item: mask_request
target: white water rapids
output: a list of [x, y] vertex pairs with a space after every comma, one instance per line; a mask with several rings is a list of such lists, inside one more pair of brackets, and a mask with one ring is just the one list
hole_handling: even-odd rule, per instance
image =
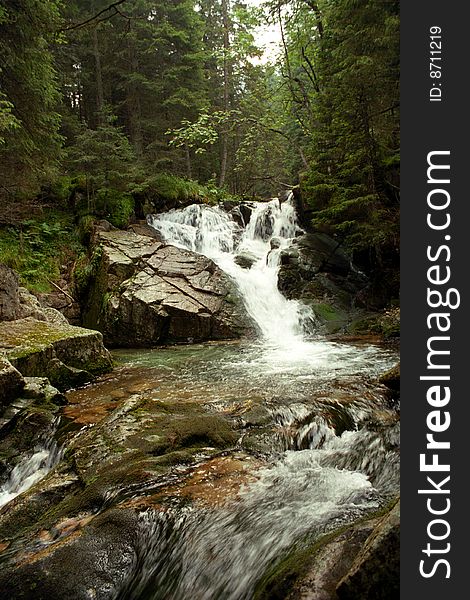
[[[282, 249], [288, 246], [291, 240], [299, 231], [294, 207], [290, 201], [282, 203], [275, 199], [264, 203], [253, 203], [254, 208], [248, 225], [243, 231], [229, 215], [220, 208], [201, 205], [192, 205], [187, 208], [149, 217], [149, 222], [162, 236], [167, 243], [201, 253], [211, 259], [236, 282], [248, 313], [257, 324], [264, 340], [272, 345], [290, 347], [302, 342], [303, 329], [302, 324], [308, 313], [298, 302], [285, 299], [276, 287], [279, 265], [279, 256]], [[255, 262], [250, 268], [243, 268], [236, 263], [236, 255], [245, 255]], [[271, 240], [276, 240], [277, 248], [271, 250]]]
[[0, 508], [8, 503], [16, 497], [27, 490], [44, 477], [60, 460], [61, 454], [54, 440], [50, 439], [43, 447], [39, 448], [32, 454], [24, 456], [20, 461], [13, 469], [8, 479], [0, 488]]
[[[271, 453], [267, 466], [256, 473], [256, 481], [243, 485], [234, 504], [208, 510], [191, 506], [142, 512], [141, 547], [134, 569], [115, 596], [120, 600], [181, 600], [192, 597], [196, 600], [250, 600], [263, 574], [306, 536], [311, 540], [369, 513], [397, 493], [399, 483], [398, 426], [379, 428], [363, 426], [379, 409], [386, 412], [380, 392], [371, 392], [363, 382], [392, 365], [396, 357], [374, 346], [360, 347], [307, 338], [304, 325], [309, 322], [308, 312], [300, 303], [286, 300], [277, 289], [279, 254], [299, 231], [292, 203], [273, 200], [266, 203], [254, 203], [250, 221], [244, 229], [240, 228], [226, 212], [216, 207], [194, 206], [147, 218], [167, 243], [201, 253], [209, 257], [236, 282], [248, 312], [258, 325], [261, 336], [260, 341], [231, 350], [225, 359], [193, 361], [186, 353], [187, 365], [177, 374], [179, 385], [191, 390], [193, 401], [209, 404], [222, 410], [233, 394], [242, 402], [254, 394], [264, 395], [271, 418]], [[253, 256], [252, 268], [243, 268], [236, 263], [236, 256], [245, 253]], [[344, 424], [344, 432], [330, 425], [335, 413]], [[244, 448], [244, 437], [238, 442]]]
[[[285, 299], [277, 288], [280, 254], [300, 232], [292, 202], [271, 201], [251, 204], [251, 219], [243, 228], [219, 207], [192, 206], [147, 218], [165, 242], [209, 256], [235, 282], [249, 314], [258, 326], [260, 340], [116, 351], [126, 365], [124, 370], [117, 368], [111, 379], [95, 383], [84, 392], [84, 402], [110, 401], [110, 391], [122, 392], [109, 419], [153, 445], [158, 434], [145, 437], [147, 420], [160, 419], [160, 413], [126, 414], [124, 407], [142, 401], [142, 407], [158, 405], [163, 414], [184, 422], [194, 414], [203, 425], [206, 416], [218, 416], [235, 436], [220, 446], [211, 447], [216, 436], [202, 435], [194, 440], [194, 461], [183, 458], [185, 446], [168, 449], [168, 455], [149, 454], [149, 463], [168, 465], [168, 472], [141, 483], [113, 481], [112, 493], [100, 510], [136, 506], [140, 520], [132, 535], [124, 528], [125, 546], [132, 549], [132, 557], [114, 563], [120, 544], [100, 545], [100, 524], [88, 526], [90, 552], [88, 565], [96, 562], [97, 586], [102, 585], [100, 598], [119, 600], [252, 600], [264, 576], [272, 569], [276, 570], [290, 552], [310, 547], [324, 535], [365, 517], [397, 495], [399, 487], [399, 425], [396, 413], [388, 406], [384, 391], [375, 378], [396, 362], [396, 352], [374, 346], [333, 343], [311, 335], [314, 324], [309, 310], [300, 303]], [[37, 447], [17, 464], [0, 491], [0, 507], [37, 482], [61, 457], [52, 440], [50, 446]], [[215, 502], [218, 481], [222, 502]], [[243, 465], [231, 475], [230, 466]], [[197, 494], [188, 500], [183, 491]]]

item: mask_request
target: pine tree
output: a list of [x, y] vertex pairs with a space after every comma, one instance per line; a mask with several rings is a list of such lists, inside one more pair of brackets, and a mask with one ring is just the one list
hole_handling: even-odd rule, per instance
[[2, 140], [0, 147], [0, 159], [2, 184], [0, 190], [0, 197], [10, 199], [19, 194], [36, 192], [40, 183], [50, 178], [56, 166], [62, 140], [58, 134], [59, 116], [56, 110], [59, 98], [56, 77], [49, 46], [56, 38], [54, 31], [59, 27], [59, 0], [46, 0], [39, 2], [32, 0], [3, 0], [0, 9], [0, 136]]

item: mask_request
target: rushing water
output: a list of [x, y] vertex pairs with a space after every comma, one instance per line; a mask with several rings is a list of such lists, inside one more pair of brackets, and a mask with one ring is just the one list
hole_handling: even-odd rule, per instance
[[[93, 434], [93, 423], [111, 410], [110, 419], [126, 422], [125, 402], [157, 403], [177, 419], [181, 405], [190, 404], [197, 417], [216, 414], [228, 419], [238, 438], [234, 446], [221, 453], [214, 448], [202, 448], [195, 464], [176, 464], [171, 470], [171, 482], [156, 480], [156, 487], [169, 486], [164, 499], [143, 504], [151, 507], [140, 511], [135, 559], [109, 596], [109, 600], [246, 600], [253, 598], [257, 583], [285, 554], [307, 539], [309, 544], [330, 531], [370, 513], [399, 492], [399, 423], [375, 377], [397, 362], [396, 352], [370, 344], [354, 345], [322, 340], [308, 333], [312, 325], [310, 312], [298, 302], [286, 300], [277, 289], [279, 254], [300, 231], [292, 203], [275, 201], [253, 204], [250, 222], [243, 229], [219, 207], [193, 206], [148, 218], [166, 242], [198, 252], [212, 258], [236, 283], [247, 310], [260, 329], [258, 341], [212, 343], [147, 350], [119, 350], [113, 354], [121, 366], [99, 382], [71, 394], [63, 415]], [[0, 491], [1, 506], [39, 480], [61, 457], [53, 443], [22, 459]], [[130, 486], [132, 491], [117, 491], [117, 504], [147, 497], [153, 489]], [[179, 494], [195, 477], [197, 494], [188, 502]], [[224, 465], [243, 464], [243, 468], [228, 477], [229, 485], [224, 482]], [[241, 254], [252, 262], [251, 268], [242, 268], [237, 261]], [[138, 420], [130, 424], [134, 437], [140, 433]]]
[[16, 497], [27, 490], [44, 477], [59, 461], [61, 457], [61, 453], [55, 441], [51, 437], [41, 448], [37, 448], [34, 453], [24, 456], [20, 461], [13, 469], [8, 479], [0, 488], [0, 508], [8, 503]]
[[[149, 217], [149, 223], [160, 232], [164, 240], [171, 244], [204, 254], [210, 258], [236, 282], [249, 314], [258, 325], [264, 340], [277, 348], [295, 348], [299, 343], [302, 347], [304, 325], [310, 315], [308, 310], [296, 301], [288, 300], [278, 291], [277, 284], [280, 252], [300, 230], [296, 218], [294, 207], [290, 201], [282, 203], [275, 199], [264, 203], [254, 203], [253, 211], [248, 225], [242, 231], [229, 214], [217, 207], [192, 205], [187, 208]], [[249, 256], [254, 262], [251, 268], [242, 268], [235, 260], [240, 255]]]
[[[254, 205], [249, 225], [243, 230], [220, 208], [197, 206], [149, 217], [149, 222], [159, 231], [166, 242], [201, 253], [213, 259], [237, 284], [248, 312], [258, 325], [261, 334], [259, 342], [235, 345], [199, 346], [142, 353], [122, 352], [120, 358], [138, 368], [155, 368], [159, 372], [157, 398], [188, 397], [212, 410], [226, 411], [237, 402], [265, 407], [271, 433], [266, 451], [267, 465], [257, 470], [254, 480], [241, 486], [235, 503], [228, 498], [225, 506], [209, 509], [191, 507], [142, 512], [140, 553], [129, 577], [117, 594], [121, 600], [178, 600], [190, 597], [200, 600], [240, 600], [252, 598], [256, 585], [268, 567], [307, 535], [313, 539], [378, 507], [399, 490], [398, 427], [395, 419], [384, 425], [388, 412], [382, 390], [369, 381], [395, 362], [395, 353], [377, 347], [334, 343], [305, 336], [308, 313], [300, 303], [286, 300], [277, 289], [279, 254], [299, 231], [293, 205], [275, 200]], [[244, 252], [253, 258], [252, 268], [241, 268], [235, 258]], [[250, 426], [239, 440], [240, 448], [249, 447]]]
[[[383, 392], [370, 383], [365, 374], [373, 376], [390, 366], [395, 359], [394, 353], [376, 348], [315, 342], [315, 359], [309, 371], [305, 363], [293, 364], [284, 370], [269, 369], [260, 344], [209, 345], [144, 352], [121, 351], [115, 354], [118, 359], [149, 375], [154, 368], [157, 381], [145, 392], [164, 402], [172, 399], [187, 398], [212, 410], [225, 412], [238, 401], [247, 405], [268, 408], [269, 439], [265, 451], [265, 466], [255, 471], [254, 480], [241, 485], [237, 498], [227, 496], [227, 503], [221, 507], [171, 507], [162, 511], [148, 510], [141, 515], [140, 551], [133, 571], [117, 595], [120, 600], [180, 600], [190, 597], [200, 600], [222, 599], [239, 600], [252, 598], [256, 584], [269, 566], [307, 535], [314, 539], [379, 507], [399, 490], [398, 428], [366, 427], [360, 425], [384, 409]], [[251, 448], [249, 425], [239, 441], [240, 448]], [[240, 418], [249, 422], [251, 415], [242, 413]]]

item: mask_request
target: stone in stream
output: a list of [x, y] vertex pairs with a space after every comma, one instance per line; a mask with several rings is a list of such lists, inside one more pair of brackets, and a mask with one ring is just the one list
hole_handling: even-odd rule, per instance
[[245, 269], [250, 269], [254, 263], [259, 259], [255, 254], [248, 251], [243, 251], [236, 255], [234, 259], [235, 263], [241, 267]]
[[399, 557], [400, 510], [398, 501], [393, 507], [380, 516], [371, 516], [326, 535], [311, 546], [305, 543], [303, 547], [287, 553], [286, 557], [270, 569], [260, 581], [254, 595], [254, 600], [357, 600], [361, 599], [388, 600], [397, 600], [399, 596]]
[[345, 576], [341, 580], [337, 587], [337, 593], [339, 600], [355, 600], [360, 597], [369, 598], [374, 598], [378, 600], [394, 600], [399, 597], [399, 589], [400, 573], [399, 569], [400, 559], [400, 506], [398, 502], [393, 508], [376, 526]]
[[190, 251], [164, 244], [150, 237], [136, 234], [130, 231], [98, 232], [96, 237], [95, 258], [96, 269], [84, 307], [84, 323], [103, 332], [106, 343], [115, 346], [137, 347], [154, 346], [170, 342], [196, 342], [211, 340], [237, 338], [251, 331], [252, 327], [234, 284], [210, 259]]

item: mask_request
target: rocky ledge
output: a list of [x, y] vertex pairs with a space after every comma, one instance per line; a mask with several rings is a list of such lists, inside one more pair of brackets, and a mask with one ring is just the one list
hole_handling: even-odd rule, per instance
[[210, 259], [192, 252], [164, 244], [153, 237], [129, 231], [97, 231], [91, 264], [93, 268], [84, 297], [83, 316], [85, 325], [97, 329], [103, 333], [106, 344], [114, 346], [139, 347], [149, 347], [167, 343], [184, 343], [237, 338], [248, 333], [252, 328], [234, 284]]
[[62, 391], [91, 381], [94, 375], [112, 370], [112, 361], [109, 353], [104, 347], [101, 333], [70, 325], [65, 317], [58, 311], [53, 308], [41, 306], [37, 298], [24, 288], [20, 287], [18, 275], [7, 266], [0, 264], [0, 412], [2, 413], [21, 393], [26, 384], [24, 377], [47, 377], [52, 384]]
[[47, 377], [53, 385], [63, 390], [92, 381], [94, 375], [109, 371], [112, 367], [112, 361], [108, 351], [104, 348], [102, 335], [98, 332], [77, 327], [64, 323], [52, 323], [28, 317], [24, 319], [0, 323], [0, 349], [4, 352], [4, 357], [22, 376], [33, 377]]

